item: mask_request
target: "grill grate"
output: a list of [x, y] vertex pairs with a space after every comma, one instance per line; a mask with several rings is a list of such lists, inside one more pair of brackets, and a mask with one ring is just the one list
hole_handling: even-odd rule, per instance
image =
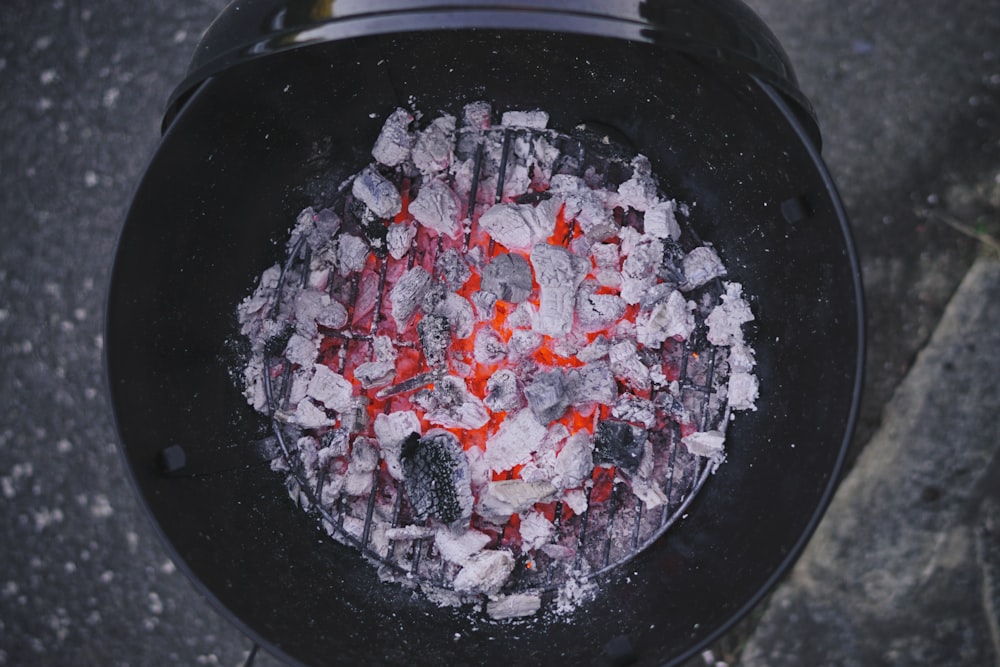
[[[595, 468], [594, 476], [610, 476], [611, 493], [604, 500], [594, 497], [595, 484], [586, 487], [587, 511], [564, 518], [562, 501], [556, 502], [553, 543], [571, 547], [574, 558], [554, 558], [537, 549], [531, 558], [523, 553], [503, 591], [508, 593], [557, 588], [569, 580], [604, 572], [630, 559], [657, 539], [682, 516], [713, 470], [710, 460], [693, 455], [681, 444], [681, 425], [660, 410], [657, 426], [649, 434], [657, 459], [654, 478], [667, 500], [661, 507], [648, 512], [642, 500], [628, 491], [629, 481], [614, 468]], [[352, 546], [393, 574], [447, 589], [458, 568], [435, 555], [433, 541], [415, 532], [413, 539], [374, 542], [373, 537], [380, 528], [424, 527], [430, 524], [416, 521], [403, 484], [384, 473], [381, 458], [371, 473], [371, 490], [355, 499], [342, 489], [329, 494], [326, 469], [314, 474], [304, 466], [296, 448], [300, 431], [278, 418], [288, 406], [292, 383], [291, 364], [278, 349], [265, 352], [263, 384], [274, 437], [290, 473], [289, 482], [305, 507], [316, 514], [332, 537]], [[560, 150], [553, 172], [583, 175], [587, 170], [603, 169], [607, 174], [610, 159], [596, 142], [538, 129], [503, 128], [477, 131], [469, 198], [463, 203], [472, 221], [488, 206], [504, 200], [505, 181], [515, 156], [515, 144], [534, 147], [540, 137]], [[716, 390], [720, 349], [706, 343], [665, 344], [661, 358], [679, 368], [680, 408], [695, 416], [699, 430], [725, 429], [726, 407]], [[322, 332], [339, 340], [336, 361], [338, 373], [344, 373], [350, 357], [365, 345], [365, 361], [371, 361], [386, 296], [389, 260], [384, 252], [375, 254], [378, 282], [371, 324], [357, 325], [365, 320], [349, 308], [349, 322], [342, 330]], [[303, 233], [294, 244], [281, 270], [269, 317], [277, 320], [287, 299], [294, 297], [292, 286], [307, 286], [314, 251]], [[445, 370], [434, 367], [378, 391], [378, 399], [411, 392], [433, 383]], [[344, 184], [331, 207], [346, 221], [358, 220], [349, 186]], [[705, 312], [720, 301], [721, 283], [716, 279], [700, 291]], [[406, 259], [408, 269], [425, 260], [415, 238]], [[351, 276], [350, 303], [356, 304], [360, 293], [360, 272]], [[683, 224], [682, 242], [691, 248], [701, 244], [692, 230]], [[496, 176], [496, 190], [482, 202], [481, 183]], [[404, 191], [413, 186], [408, 179], [397, 173], [397, 186]], [[465, 228], [464, 247], [468, 252], [472, 236], [470, 227]], [[413, 343], [397, 337], [395, 345], [413, 348]], [[503, 525], [496, 542], [515, 526]], [[435, 253], [443, 252], [439, 235]], [[568, 244], [575, 231], [571, 228], [565, 240]], [[494, 242], [490, 239], [489, 252], [492, 257]], [[362, 433], [371, 435], [370, 423]]]

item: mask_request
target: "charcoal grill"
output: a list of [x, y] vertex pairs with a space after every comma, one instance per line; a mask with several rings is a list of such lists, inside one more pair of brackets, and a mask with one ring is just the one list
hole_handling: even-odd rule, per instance
[[[855, 419], [863, 348], [859, 274], [843, 209], [819, 155], [819, 131], [780, 48], [758, 19], [737, 2], [509, 3], [326, 3], [233, 2], [208, 31], [165, 116], [163, 140], [140, 183], [119, 240], [109, 295], [106, 362], [122, 449], [138, 493], [182, 569], [257, 642], [290, 660], [303, 663], [480, 664], [560, 660], [573, 664], [677, 664], [692, 655], [752, 607], [798, 555], [829, 499]], [[646, 154], [677, 198], [693, 203], [690, 228], [715, 247], [755, 302], [754, 342], [763, 392], [757, 410], [730, 425], [728, 461], [710, 479], [708, 466], [695, 464], [660, 519], [638, 533], [623, 555], [595, 546], [597, 597], [567, 615], [494, 622], [477, 607], [443, 608], [402, 586], [383, 583], [353, 548], [326, 539], [314, 521], [274, 490], [284, 480], [266, 462], [287, 447], [267, 419], [248, 408], [233, 377], [240, 355], [233, 309], [265, 266], [284, 261], [289, 222], [304, 206], [337, 202], [339, 185], [371, 159], [366, 155], [386, 113], [399, 106], [447, 110], [482, 98], [501, 109], [546, 109], [552, 126], [568, 132], [582, 125], [631, 152]], [[709, 394], [702, 380], [691, 382], [693, 401]], [[712, 373], [710, 354], [697, 374]]]

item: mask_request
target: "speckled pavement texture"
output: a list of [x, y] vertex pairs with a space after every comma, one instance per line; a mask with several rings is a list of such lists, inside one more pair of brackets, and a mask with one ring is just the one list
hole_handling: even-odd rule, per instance
[[[851, 452], [852, 469], [802, 563], [769, 600], [713, 648], [710, 662], [803, 665], [997, 664], [1000, 525], [997, 504], [996, 362], [987, 343], [967, 349], [974, 336], [996, 341], [997, 270], [984, 243], [955, 228], [989, 239], [1000, 235], [1000, 0], [929, 0], [922, 2], [803, 0], [751, 0], [789, 52], [804, 91], [816, 107], [824, 137], [824, 153], [853, 221], [867, 292], [870, 341], [861, 421]], [[252, 646], [174, 567], [131, 491], [118, 451], [101, 367], [104, 297], [115, 241], [134, 187], [156, 144], [165, 100], [182, 75], [199, 36], [225, 4], [220, 0], [151, 0], [146, 3], [8, 0], [0, 5], [0, 531], [0, 665], [242, 665]], [[933, 414], [961, 421], [961, 429], [941, 432]], [[261, 653], [256, 665], [278, 664]]]

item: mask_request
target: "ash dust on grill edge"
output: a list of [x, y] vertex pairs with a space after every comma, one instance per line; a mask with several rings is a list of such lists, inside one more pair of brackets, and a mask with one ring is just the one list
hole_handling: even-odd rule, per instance
[[240, 329], [251, 347], [241, 380], [248, 403], [270, 419], [279, 450], [271, 468], [284, 472], [290, 497], [317, 516], [328, 534], [375, 562], [383, 579], [417, 587], [442, 606], [477, 602], [494, 620], [570, 611], [594, 594], [591, 578], [630, 559], [672, 526], [725, 457], [725, 430], [733, 411], [754, 409], [758, 390], [753, 349], [744, 341], [742, 325], [754, 318], [739, 283], [727, 282], [724, 262], [686, 223], [688, 207], [664, 196], [648, 161], [579, 130], [567, 135], [549, 128], [545, 111], [505, 111], [496, 125], [490, 104], [477, 102], [432, 119], [401, 108], [389, 115], [371, 152], [375, 160], [342, 184], [334, 201], [301, 212], [288, 240], [286, 260], [264, 271], [254, 291], [237, 308]]

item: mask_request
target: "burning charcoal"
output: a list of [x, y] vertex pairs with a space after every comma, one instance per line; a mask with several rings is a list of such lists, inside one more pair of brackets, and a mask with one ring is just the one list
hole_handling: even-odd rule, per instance
[[530, 258], [540, 289], [539, 315], [536, 331], [545, 335], [563, 336], [572, 330], [576, 291], [578, 287], [591, 268], [590, 262], [586, 258], [574, 255], [563, 247], [546, 244], [538, 244], [532, 248]]
[[354, 439], [351, 449], [344, 491], [349, 495], [356, 496], [367, 495], [371, 490], [373, 482], [373, 473], [379, 465], [379, 452], [375, 443], [368, 438], [361, 436]]
[[301, 289], [295, 297], [294, 304], [294, 316], [297, 330], [302, 335], [311, 338], [317, 335], [317, 319], [323, 311], [325, 306], [330, 300], [328, 295], [309, 289]]
[[651, 166], [648, 159], [642, 155], [637, 155], [632, 161], [633, 173], [630, 179], [618, 186], [618, 204], [623, 207], [630, 207], [638, 211], [645, 211], [659, 202], [656, 179], [652, 176]]
[[509, 595], [504, 595], [487, 600], [486, 611], [489, 616], [495, 620], [502, 620], [532, 616], [541, 608], [541, 596], [537, 593], [517, 593]]
[[460, 378], [452, 376], [445, 376], [436, 380], [432, 394], [434, 408], [427, 413], [428, 422], [448, 428], [478, 429], [485, 425], [489, 420], [489, 415], [484, 404], [473, 394], [469, 392], [464, 381]]
[[409, 525], [393, 528], [386, 529], [386, 538], [390, 540], [400, 541], [425, 539], [434, 536], [435, 532], [434, 528], [427, 526]]
[[397, 354], [394, 343], [390, 337], [382, 335], [374, 336], [372, 343], [372, 351], [376, 361], [393, 362], [397, 359]]
[[387, 230], [386, 240], [388, 252], [393, 258], [397, 260], [401, 259], [409, 253], [413, 240], [416, 236], [418, 230], [416, 226], [405, 222], [391, 223]]
[[529, 511], [520, 516], [519, 532], [521, 536], [523, 548], [530, 549], [538, 549], [545, 544], [551, 541], [555, 531], [555, 526], [542, 513], [535, 511]]
[[403, 480], [403, 472], [401, 457], [403, 444], [410, 435], [416, 433], [419, 437], [421, 426], [418, 416], [412, 411], [398, 411], [400, 412], [381, 413], [376, 416], [374, 423], [374, 431], [387, 466], [387, 470], [393, 478], [399, 480]]
[[640, 390], [648, 389], [650, 385], [650, 376], [648, 367], [644, 365], [638, 355], [635, 343], [630, 340], [624, 340], [611, 346], [609, 350], [609, 359], [612, 371], [617, 378]]
[[447, 318], [435, 315], [426, 315], [417, 323], [417, 329], [424, 355], [429, 366], [437, 366], [445, 362], [446, 352], [452, 340]]
[[581, 515], [587, 511], [589, 502], [587, 495], [583, 489], [579, 488], [574, 488], [564, 492], [562, 496], [562, 501], [574, 514]]
[[576, 407], [594, 403], [610, 406], [614, 404], [617, 397], [617, 383], [608, 362], [595, 361], [587, 363], [583, 366], [568, 369], [566, 373], [566, 389], [569, 402]]
[[454, 134], [456, 126], [456, 119], [449, 115], [443, 115], [433, 120], [429, 126], [418, 134], [411, 154], [414, 164], [425, 176], [441, 172], [449, 166], [454, 145]]
[[438, 281], [432, 280], [425, 290], [421, 299], [420, 310], [426, 314], [431, 314], [435, 312], [439, 306], [447, 297], [448, 291], [444, 284]]
[[579, 360], [588, 363], [602, 358], [608, 355], [610, 347], [607, 339], [604, 335], [598, 335], [594, 340], [580, 350], [576, 355]]
[[754, 350], [743, 344], [733, 344], [729, 351], [728, 362], [732, 372], [751, 372], [756, 364]]
[[346, 309], [341, 303], [331, 300], [328, 304], [324, 306], [315, 318], [318, 325], [331, 329], [337, 330], [346, 325], [348, 320], [348, 314]]
[[517, 376], [513, 371], [505, 369], [493, 374], [487, 382], [484, 403], [494, 412], [510, 412], [523, 406], [525, 402]]
[[603, 330], [623, 317], [627, 306], [622, 298], [613, 294], [601, 294], [595, 293], [598, 287], [597, 283], [585, 281], [581, 286], [576, 295], [576, 313], [579, 324], [583, 331], [590, 332]]
[[621, 284], [620, 261], [619, 249], [617, 245], [612, 243], [596, 243], [591, 246], [590, 251], [594, 259], [596, 279], [601, 286], [618, 288]]
[[520, 479], [511, 480], [493, 481], [485, 486], [480, 497], [477, 509], [480, 514], [488, 519], [501, 523], [507, 521], [512, 514], [525, 512], [533, 507], [537, 503], [549, 502], [556, 497], [558, 489], [548, 481], [530, 482]]
[[491, 106], [489, 102], [485, 101], [477, 101], [465, 105], [462, 110], [462, 126], [474, 130], [484, 130], [489, 128], [491, 124]]
[[715, 345], [731, 345], [743, 343], [742, 325], [747, 322], [755, 320], [748, 304], [742, 297], [742, 285], [738, 283], [725, 282], [726, 292], [721, 297], [721, 303], [713, 309], [706, 319], [708, 329], [707, 340]]
[[644, 447], [647, 436], [645, 431], [626, 422], [611, 420], [604, 420], [599, 422], [594, 436], [594, 463], [615, 465], [630, 474], [634, 474], [638, 468], [644, 451]]
[[679, 398], [679, 386], [675, 381], [669, 391], [658, 392], [654, 397], [654, 406], [659, 414], [678, 423], [687, 423], [693, 421], [688, 409]]
[[758, 397], [758, 382], [756, 376], [750, 373], [742, 372], [735, 372], [730, 375], [727, 391], [727, 406], [734, 410], [756, 410], [756, 401]]
[[402, 201], [397, 187], [380, 173], [373, 166], [369, 166], [356, 176], [352, 184], [352, 193], [354, 197], [361, 201], [379, 218], [390, 218], [400, 212], [402, 208]]
[[351, 383], [342, 376], [322, 364], [315, 364], [313, 374], [309, 382], [306, 394], [321, 403], [327, 408], [340, 412], [349, 410], [351, 405], [352, 391]]
[[667, 497], [655, 480], [654, 476], [655, 468], [655, 453], [651, 441], [647, 440], [644, 445], [644, 450], [641, 461], [635, 474], [631, 476], [631, 486], [633, 493], [645, 504], [647, 511], [661, 506], [667, 502]]
[[454, 590], [459, 593], [474, 594], [494, 595], [503, 587], [514, 568], [515, 562], [513, 555], [507, 550], [492, 550], [482, 552], [470, 558], [455, 577], [453, 584]]
[[612, 416], [623, 421], [640, 424], [647, 428], [652, 428], [656, 422], [656, 410], [653, 402], [647, 399], [641, 398], [632, 394], [621, 394], [612, 408]]
[[405, 109], [397, 108], [386, 120], [372, 150], [372, 156], [381, 164], [392, 167], [400, 165], [408, 159], [416, 137], [407, 130], [414, 117]]
[[531, 454], [538, 449], [546, 435], [546, 428], [540, 424], [529, 409], [522, 409], [502, 422], [496, 433], [487, 440], [485, 458], [487, 463], [494, 472], [500, 472], [511, 469], [513, 466], [526, 463], [531, 459]]
[[503, 113], [501, 119], [501, 125], [507, 127], [520, 127], [538, 129], [543, 129], [547, 127], [549, 116], [547, 112], [540, 110], [532, 111], [508, 111]]
[[431, 277], [429, 273], [418, 265], [410, 269], [400, 277], [390, 292], [390, 301], [393, 317], [397, 327], [400, 331], [404, 330], [407, 324], [419, 307], [424, 293], [431, 281]]
[[659, 348], [663, 342], [670, 338], [684, 340], [688, 338], [695, 327], [695, 317], [693, 311], [693, 304], [689, 304], [682, 294], [678, 291], [673, 291], [665, 302], [657, 303], [649, 313], [641, 313], [636, 322], [636, 330], [638, 342], [643, 345], [652, 348]]
[[471, 272], [468, 265], [460, 252], [453, 248], [447, 248], [435, 259], [435, 270], [437, 275], [450, 290], [458, 290], [471, 278]]
[[705, 246], [695, 248], [683, 259], [683, 271], [686, 281], [683, 287], [686, 292], [701, 286], [718, 277], [724, 276], [726, 272], [725, 266], [713, 249]]
[[481, 278], [481, 289], [494, 295], [500, 300], [519, 304], [530, 296], [532, 289], [532, 276], [531, 269], [526, 259], [517, 253], [502, 253], [494, 257], [491, 261], [483, 270]]
[[284, 350], [284, 357], [290, 363], [305, 367], [312, 367], [319, 350], [319, 341], [314, 338], [307, 338], [298, 334], [292, 334], [289, 338]]
[[629, 304], [639, 303], [644, 293], [657, 283], [657, 271], [663, 258], [663, 244], [660, 240], [647, 236], [639, 241], [624, 260], [622, 268], [622, 281], [621, 296]]
[[565, 379], [560, 369], [554, 369], [550, 371], [541, 371], [536, 374], [532, 381], [525, 386], [524, 393], [528, 401], [529, 407], [539, 423], [546, 424], [560, 418], [564, 413], [569, 404]]
[[645, 311], [649, 311], [659, 304], [667, 301], [674, 292], [678, 291], [675, 284], [665, 283], [659, 283], [653, 286], [642, 295], [639, 302], [640, 308]]
[[396, 371], [394, 362], [374, 361], [361, 363], [354, 371], [354, 376], [361, 384], [364, 389], [382, 387], [390, 384], [395, 375]]
[[725, 435], [721, 432], [716, 430], [708, 431], [696, 432], [684, 437], [681, 441], [692, 454], [706, 458], [715, 463], [721, 462], [725, 456], [724, 444], [725, 442]]
[[569, 438], [558, 453], [556, 458], [554, 482], [560, 489], [569, 489], [578, 487], [591, 477], [594, 465], [594, 446], [589, 434], [580, 431]]
[[509, 357], [513, 360], [517, 361], [528, 357], [541, 347], [544, 340], [542, 335], [533, 331], [520, 329], [513, 332], [507, 344]]
[[471, 304], [462, 296], [453, 292], [448, 292], [443, 300], [439, 302], [433, 310], [433, 314], [445, 317], [449, 325], [453, 337], [458, 340], [463, 340], [469, 337], [474, 332], [475, 316]]
[[341, 426], [347, 429], [352, 433], [357, 433], [366, 429], [368, 425], [368, 402], [367, 398], [362, 396], [352, 398], [351, 406], [349, 410], [340, 414]]
[[342, 427], [338, 427], [329, 430], [322, 435], [321, 440], [321, 446], [326, 453], [329, 459], [344, 456], [348, 453], [349, 445], [349, 434], [348, 430]]
[[338, 270], [341, 276], [346, 276], [352, 273], [359, 272], [364, 269], [369, 253], [369, 246], [364, 240], [356, 236], [349, 234], [342, 234], [338, 240]]
[[662, 239], [663, 243], [664, 251], [660, 266], [658, 270], [658, 275], [672, 287], [679, 287], [685, 285], [686, 281], [684, 270], [684, 261], [686, 254], [677, 241], [670, 238]]
[[452, 530], [448, 527], [439, 527], [434, 533], [435, 545], [442, 558], [451, 563], [462, 565], [471, 557], [485, 548], [493, 540], [489, 535], [473, 529]]
[[544, 202], [537, 207], [527, 204], [496, 204], [483, 213], [479, 219], [480, 226], [497, 242], [511, 250], [528, 250], [537, 243], [542, 242], [551, 235], [555, 227], [555, 212], [543, 206]]
[[493, 319], [495, 315], [495, 306], [497, 299], [496, 295], [488, 291], [480, 290], [473, 293], [471, 297], [471, 301], [475, 307], [476, 314], [478, 321], [488, 321]]
[[325, 208], [316, 213], [312, 207], [308, 207], [299, 214], [295, 227], [290, 237], [287, 248], [289, 252], [297, 245], [300, 239], [304, 238], [311, 248], [316, 249], [322, 248], [339, 230], [341, 223], [339, 216], [328, 208]]
[[325, 411], [310, 400], [305, 400], [298, 402], [295, 412], [288, 421], [293, 424], [297, 425], [304, 429], [316, 429], [334, 425], [336, 420], [330, 417]]
[[418, 519], [435, 518], [446, 524], [450, 524], [468, 520], [471, 516], [473, 504], [468, 463], [460, 443], [454, 435], [441, 429], [433, 429], [422, 437], [412, 434], [404, 443], [401, 456], [405, 477], [405, 488]]
[[514, 329], [519, 328], [533, 328], [537, 323], [537, 311], [534, 305], [529, 301], [523, 301], [511, 312], [508, 315], [505, 323], [507, 327]]
[[410, 204], [408, 210], [420, 224], [438, 233], [456, 239], [463, 233], [462, 225], [459, 219], [459, 199], [447, 184], [437, 179], [423, 181], [417, 196]]
[[505, 344], [497, 332], [490, 327], [486, 326], [477, 331], [474, 341], [473, 354], [476, 361], [481, 364], [488, 365], [496, 364], [506, 357], [507, 353], [507, 349]]
[[612, 211], [606, 194], [601, 191], [588, 190], [567, 197], [567, 207], [572, 206], [576, 211], [574, 217], [586, 237], [593, 241], [602, 241], [614, 237], [618, 230], [618, 226], [613, 217]]
[[660, 201], [647, 209], [644, 215], [644, 233], [659, 239], [671, 239], [676, 240], [680, 237], [681, 231], [675, 216], [676, 204], [674, 200]]

